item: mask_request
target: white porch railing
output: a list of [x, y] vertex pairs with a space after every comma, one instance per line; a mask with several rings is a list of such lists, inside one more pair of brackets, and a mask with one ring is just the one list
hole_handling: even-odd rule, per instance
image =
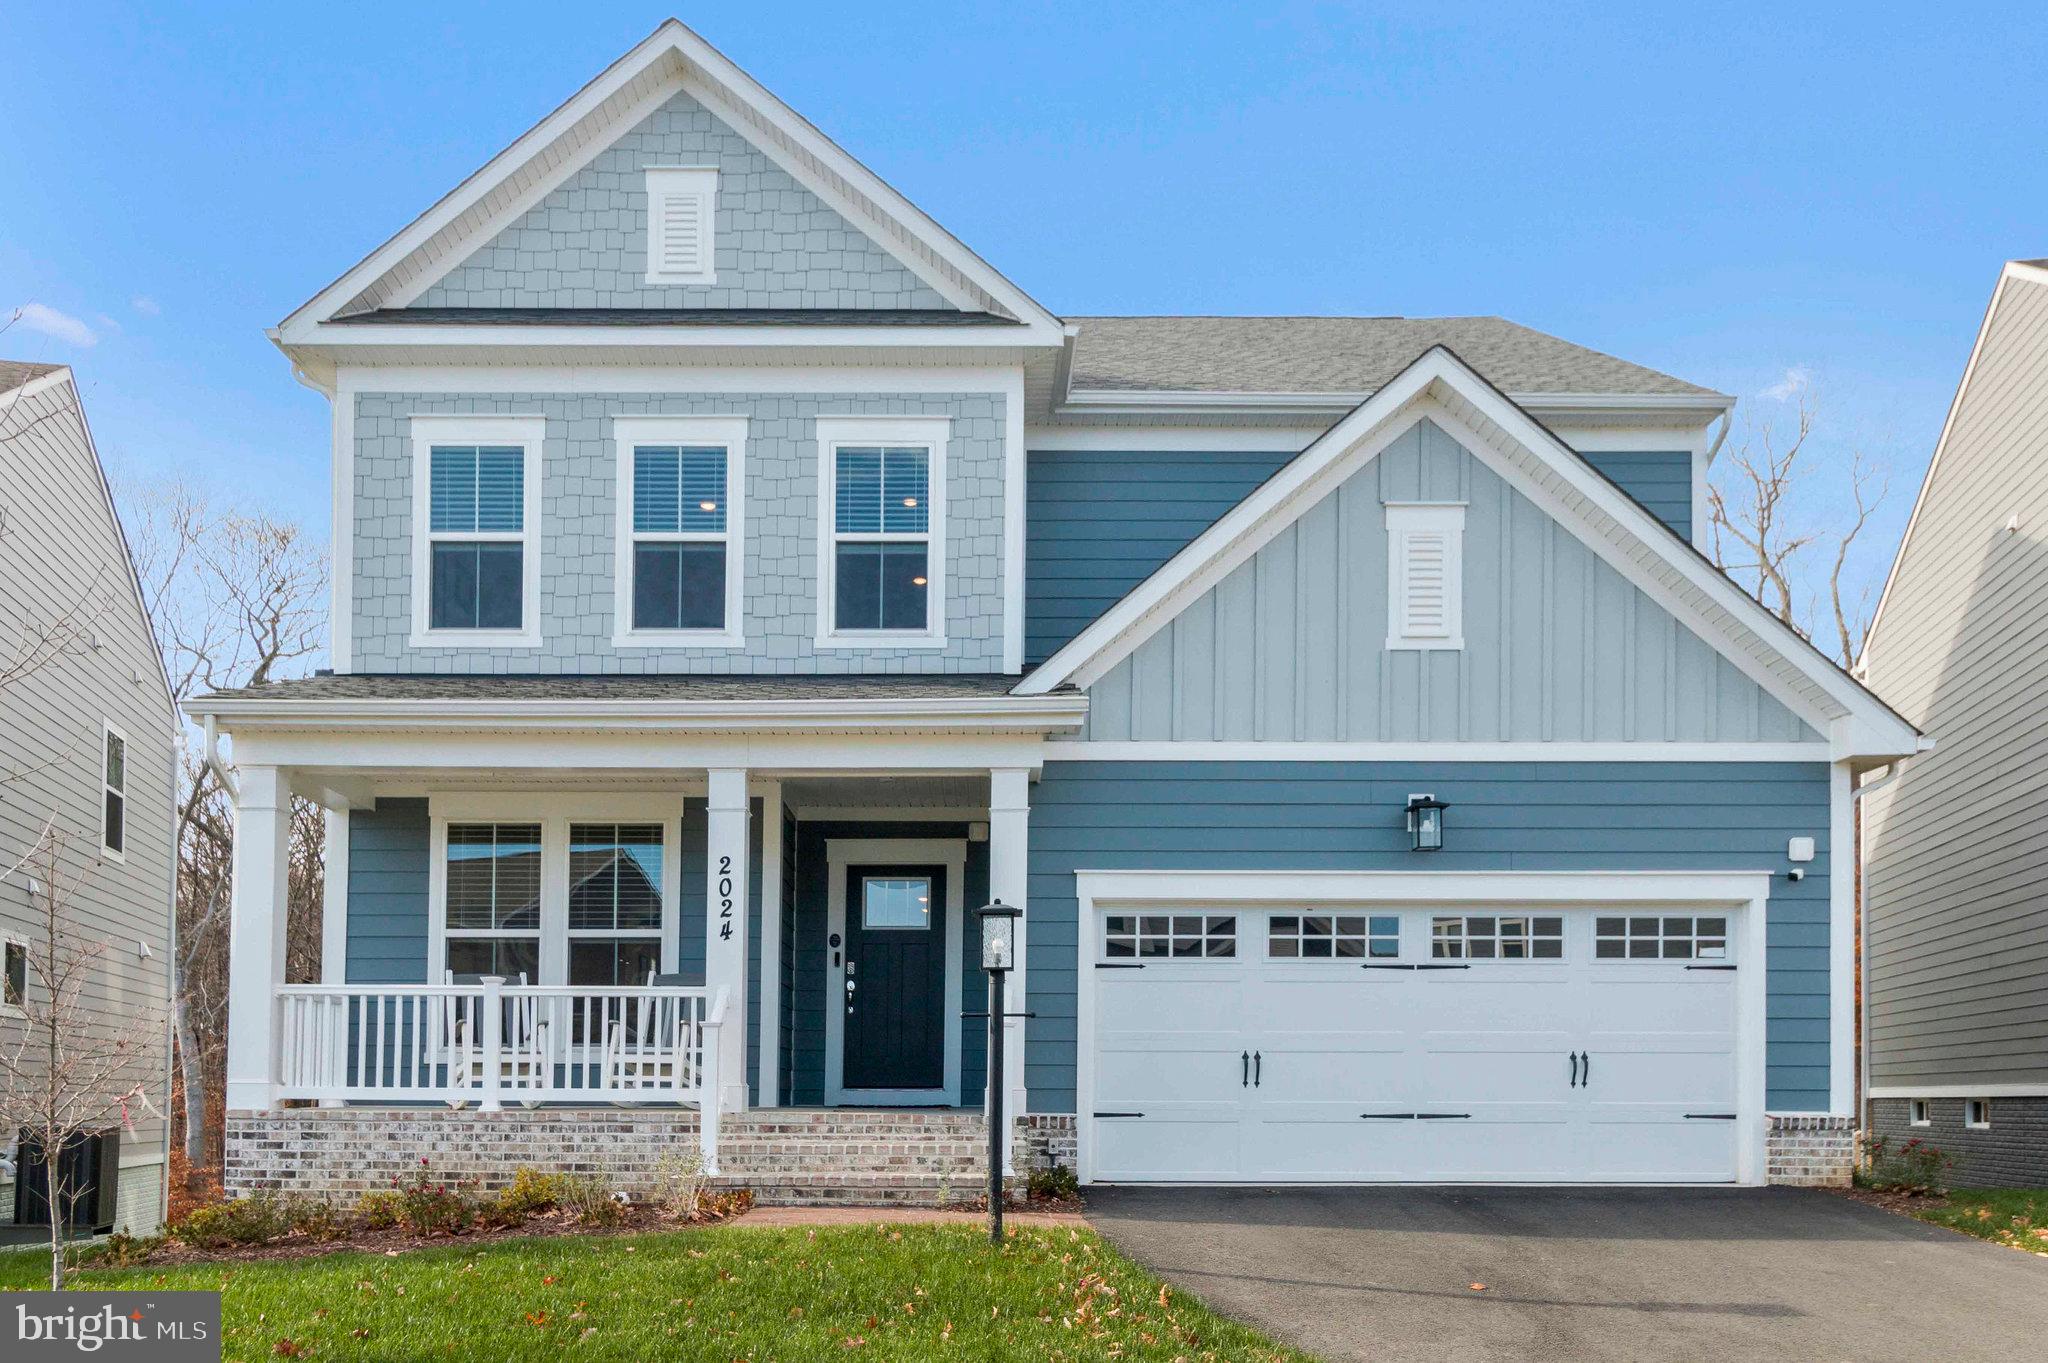
[[409, 985], [290, 985], [278, 987], [279, 1098], [337, 1101], [439, 1101], [497, 1111], [508, 1101], [524, 1104], [687, 1104], [698, 1105], [706, 1163], [714, 1168], [718, 1130], [718, 1033], [725, 1020], [727, 990], [698, 987], [511, 986], [488, 976], [481, 984]]

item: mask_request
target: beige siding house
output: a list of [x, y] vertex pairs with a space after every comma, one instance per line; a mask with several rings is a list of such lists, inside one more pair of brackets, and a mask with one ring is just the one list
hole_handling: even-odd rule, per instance
[[[0, 871], [15, 866], [50, 826], [57, 831], [71, 940], [106, 944], [91, 1004], [112, 1028], [166, 1016], [172, 951], [173, 799], [176, 723], [169, 688], [73, 375], [66, 367], [0, 361], [0, 718]], [[74, 1215], [81, 1229], [155, 1230], [164, 1216], [166, 1123], [135, 1106], [131, 1124], [110, 1132], [80, 1157], [98, 1178], [93, 1198]], [[0, 995], [0, 1043], [22, 1024], [21, 995], [40, 989], [26, 954], [39, 948], [42, 904], [31, 865], [0, 878], [0, 943], [6, 969]], [[0, 1131], [0, 1230], [41, 1216], [43, 1204], [8, 1177], [19, 1133]], [[168, 1045], [156, 1044], [135, 1076], [159, 1111], [167, 1107]], [[24, 654], [46, 658], [40, 665], [20, 666]]]
[[1868, 686], [1936, 741], [1934, 749], [1871, 781], [1861, 802], [1865, 861], [1866, 1061], [1873, 1130], [1896, 1141], [1919, 1136], [1959, 1156], [1958, 1181], [1976, 1185], [2048, 1183], [2048, 761], [2048, 448], [2048, 261], [2022, 261], [2003, 270], [1884, 592], [1858, 668]]

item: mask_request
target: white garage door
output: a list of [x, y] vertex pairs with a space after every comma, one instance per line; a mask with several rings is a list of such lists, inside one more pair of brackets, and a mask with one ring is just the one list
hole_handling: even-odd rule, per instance
[[1238, 910], [1109, 910], [1092, 923], [1095, 990], [1092, 1176], [1099, 1181], [1559, 1181], [1726, 1182], [1737, 1177], [1735, 920], [1724, 912], [1584, 910], [1499, 913], [1497, 909]]

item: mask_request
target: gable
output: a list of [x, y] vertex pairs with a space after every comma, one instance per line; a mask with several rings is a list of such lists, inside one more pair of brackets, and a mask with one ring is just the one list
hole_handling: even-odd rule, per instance
[[[680, 90], [413, 300], [413, 306], [513, 308], [757, 308], [954, 310], [948, 300], [690, 94]], [[664, 285], [647, 283], [647, 167], [715, 167], [718, 172], [713, 285]]]
[[[1426, 417], [1411, 426], [1088, 687], [1091, 709], [1084, 736], [1097, 741], [1464, 742], [1815, 742], [1819, 734], [1435, 423]], [[1387, 502], [1464, 503], [1462, 649], [1389, 651]]]

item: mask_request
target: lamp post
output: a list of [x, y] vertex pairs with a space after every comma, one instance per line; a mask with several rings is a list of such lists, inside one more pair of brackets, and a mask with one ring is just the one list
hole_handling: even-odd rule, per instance
[[1015, 928], [1022, 911], [996, 900], [978, 910], [982, 934], [982, 965], [989, 978], [987, 1070], [988, 1125], [989, 1137], [987, 1189], [991, 1243], [1000, 1247], [1003, 1236], [1003, 1181], [1002, 1176], [1005, 1123], [1005, 1090], [1006, 974], [1015, 967]]

